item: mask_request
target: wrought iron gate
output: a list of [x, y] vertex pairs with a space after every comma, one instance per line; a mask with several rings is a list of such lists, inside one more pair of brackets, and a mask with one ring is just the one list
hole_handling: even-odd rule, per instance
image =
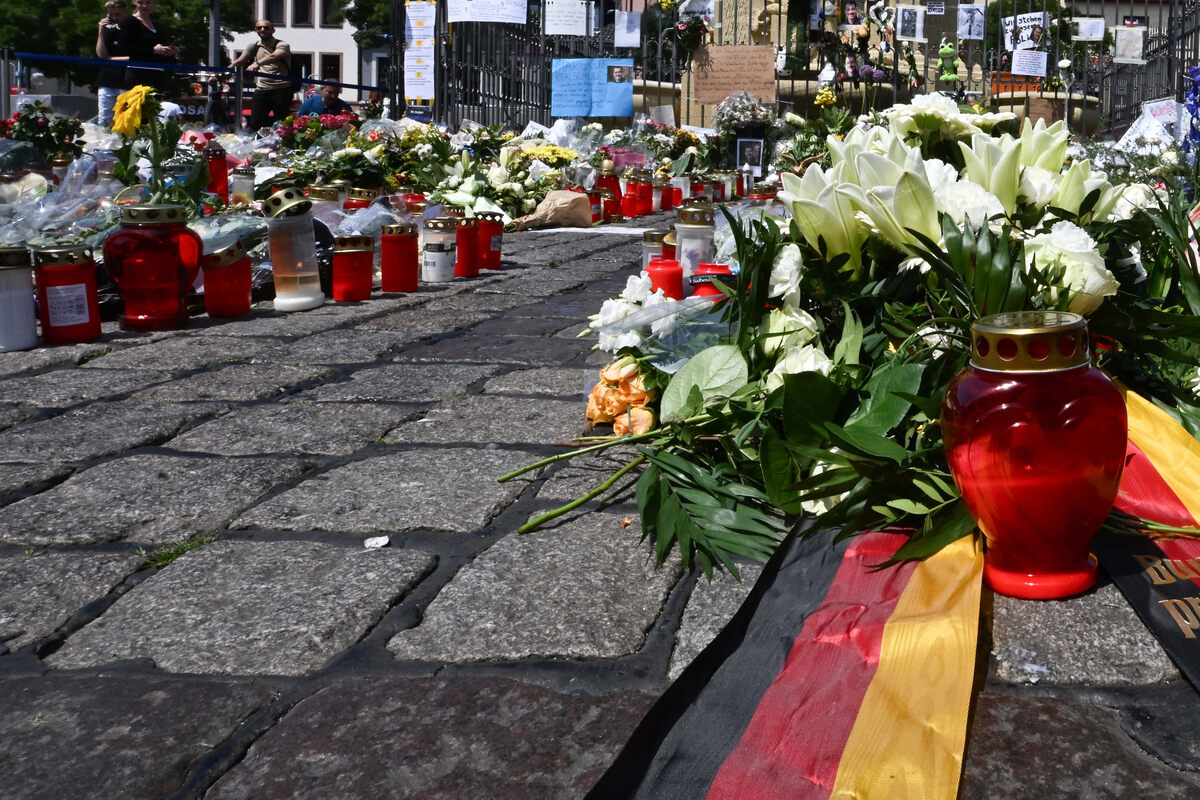
[[[914, 92], [947, 91], [971, 102], [1027, 103], [1039, 98], [1067, 96], [1087, 117], [1089, 130], [1119, 134], [1140, 112], [1140, 102], [1163, 97], [1181, 97], [1181, 73], [1200, 58], [1200, 0], [1131, 0], [1117, 3], [1083, 0], [1062, 8], [1058, 0], [996, 0], [985, 5], [927, 2], [922, 5], [923, 36], [908, 41], [880, 38], [878, 22], [900, 23], [894, 4], [859, 0], [860, 20], [869, 23], [869, 35], [861, 38], [848, 15], [854, 0], [842, 0], [843, 18], [823, 17], [824, 0], [683, 0], [709, 3], [719, 25], [711, 34], [712, 44], [769, 44], [775, 48], [778, 109], [810, 117], [818, 88], [831, 77], [843, 102], [856, 112], [909, 99]], [[587, 36], [544, 35], [541, 0], [530, 0], [526, 24], [446, 23], [446, 0], [438, 0], [435, 119], [456, 127], [463, 119], [520, 129], [530, 120], [550, 125], [550, 70], [552, 58], [633, 57], [635, 64], [635, 115], [661, 105], [675, 106], [677, 123], [703, 126], [711, 121], [712, 107], [691, 101], [691, 52], [697, 41], [677, 23], [688, 16], [652, 4], [643, 12], [641, 48], [614, 48], [614, 13], [631, 10], [632, 0], [588, 0]], [[1120, 28], [1137, 23], [1142, 43], [1141, 64], [1122, 60], [1113, 45]], [[1045, 54], [1045, 76], [1029, 78], [1014, 74], [1028, 55], [1014, 52], [1012, 40], [1020, 37], [1019, 48]], [[403, 86], [402, 57], [403, 2], [394, 2], [394, 86]], [[1083, 42], [1071, 21], [1104, 19], [1102, 39]], [[951, 81], [937, 58], [942, 40], [952, 43], [956, 60]], [[1002, 19], [1027, 20], [1044, 13], [1045, 25], [1005, 28]], [[963, 27], [961, 15], [982, 18], [982, 31]]]

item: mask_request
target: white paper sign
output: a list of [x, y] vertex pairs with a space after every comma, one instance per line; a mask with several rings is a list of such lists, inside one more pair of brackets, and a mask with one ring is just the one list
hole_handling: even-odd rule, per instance
[[436, 2], [415, 1], [405, 3], [405, 40], [410, 47], [417, 46], [428, 46], [432, 47], [436, 36], [435, 24], [436, 14]]
[[1074, 20], [1075, 30], [1073, 37], [1073, 41], [1079, 42], [1084, 41], [1101, 41], [1104, 39], [1106, 23], [1104, 18], [1077, 18]]
[[945, 3], [938, 0], [930, 0], [926, 4], [926, 16], [945, 16]]
[[1047, 58], [1048, 54], [1044, 51], [1021, 49], [1013, 52], [1011, 70], [1011, 74], [1035, 77], [1046, 77]]
[[957, 8], [957, 38], [961, 40], [984, 40], [984, 6], [962, 5]]
[[545, 0], [544, 11], [544, 35], [564, 35], [583, 36], [587, 34], [587, 8], [582, 0]]
[[1146, 102], [1142, 104], [1142, 111], [1144, 115], [1148, 115], [1158, 120], [1165, 126], [1174, 126], [1179, 118], [1179, 109], [1181, 104], [1177, 103], [1174, 98], [1169, 97]]
[[407, 102], [435, 99], [435, 73], [436, 1], [410, 0], [405, 5], [405, 36], [406, 46], [404, 58], [404, 95]]
[[674, 107], [670, 105], [664, 106], [654, 106], [650, 108], [650, 117], [654, 122], [672, 127], [675, 127]]
[[924, 26], [924, 18], [925, 8], [917, 6], [899, 6], [897, 10], [896, 25], [896, 36], [898, 40], [915, 41], [925, 41]]
[[641, 12], [634, 12], [615, 11], [614, 42], [614, 47], [622, 47], [641, 48]]
[[1002, 18], [1003, 36], [1003, 43], [1006, 50], [1015, 50], [1032, 49], [1046, 46], [1045, 33], [1047, 16], [1046, 12], [1031, 12]]
[[1144, 63], [1143, 55], [1146, 27], [1113, 27], [1114, 44], [1113, 61], [1117, 63], [1125, 63], [1140, 64]]
[[1171, 141], [1171, 136], [1162, 123], [1149, 114], [1143, 113], [1130, 127], [1122, 137], [1115, 147], [1122, 152], [1133, 153], [1143, 155], [1157, 155], [1163, 146]]
[[527, 0], [447, 0], [447, 18], [449, 22], [493, 22], [523, 24], [527, 23]]

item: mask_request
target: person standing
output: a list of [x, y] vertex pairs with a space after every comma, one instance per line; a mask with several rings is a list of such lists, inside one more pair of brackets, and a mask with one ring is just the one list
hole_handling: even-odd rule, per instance
[[124, 62], [128, 60], [128, 54], [121, 27], [131, 15], [125, 0], [109, 0], [105, 5], [107, 15], [98, 22], [98, 34], [95, 49], [97, 57], [113, 62], [100, 68], [97, 75], [99, 124], [107, 129], [112, 123], [114, 106], [118, 95], [128, 88], [125, 79], [126, 68]]
[[295, 90], [292, 81], [285, 79], [290, 70], [291, 60], [290, 46], [276, 38], [273, 24], [266, 19], [255, 22], [255, 30], [261, 40], [252, 44], [230, 65], [235, 68], [249, 65], [251, 69], [261, 73], [255, 77], [256, 90], [253, 98], [250, 125], [252, 132], [270, 125], [272, 114], [274, 122], [281, 122], [289, 115]]
[[[159, 24], [151, 17], [157, 0], [135, 0], [135, 11], [122, 26], [122, 31], [125, 37], [129, 60], [145, 62], [170, 63], [174, 60], [178, 48], [164, 42], [165, 37]], [[148, 85], [161, 90], [168, 86], [167, 70], [148, 68], [130, 67], [126, 72], [125, 78], [128, 85]]]

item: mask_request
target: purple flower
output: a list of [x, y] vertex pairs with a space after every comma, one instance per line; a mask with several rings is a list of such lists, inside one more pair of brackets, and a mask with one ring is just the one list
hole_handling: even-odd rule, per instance
[[863, 80], [868, 80], [872, 77], [874, 69], [872, 65], [868, 64], [864, 64], [859, 69], [859, 77]]
[[879, 69], [875, 69], [872, 73], [871, 79], [876, 82], [883, 82], [886, 78], [886, 74], [883, 70]]

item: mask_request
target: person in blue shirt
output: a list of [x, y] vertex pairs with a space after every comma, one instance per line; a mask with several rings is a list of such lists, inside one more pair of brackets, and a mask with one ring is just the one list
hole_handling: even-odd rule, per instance
[[354, 114], [351, 106], [340, 98], [340, 87], [327, 85], [322, 87], [320, 93], [309, 97], [301, 104], [296, 116], [331, 114], [331, 115]]

